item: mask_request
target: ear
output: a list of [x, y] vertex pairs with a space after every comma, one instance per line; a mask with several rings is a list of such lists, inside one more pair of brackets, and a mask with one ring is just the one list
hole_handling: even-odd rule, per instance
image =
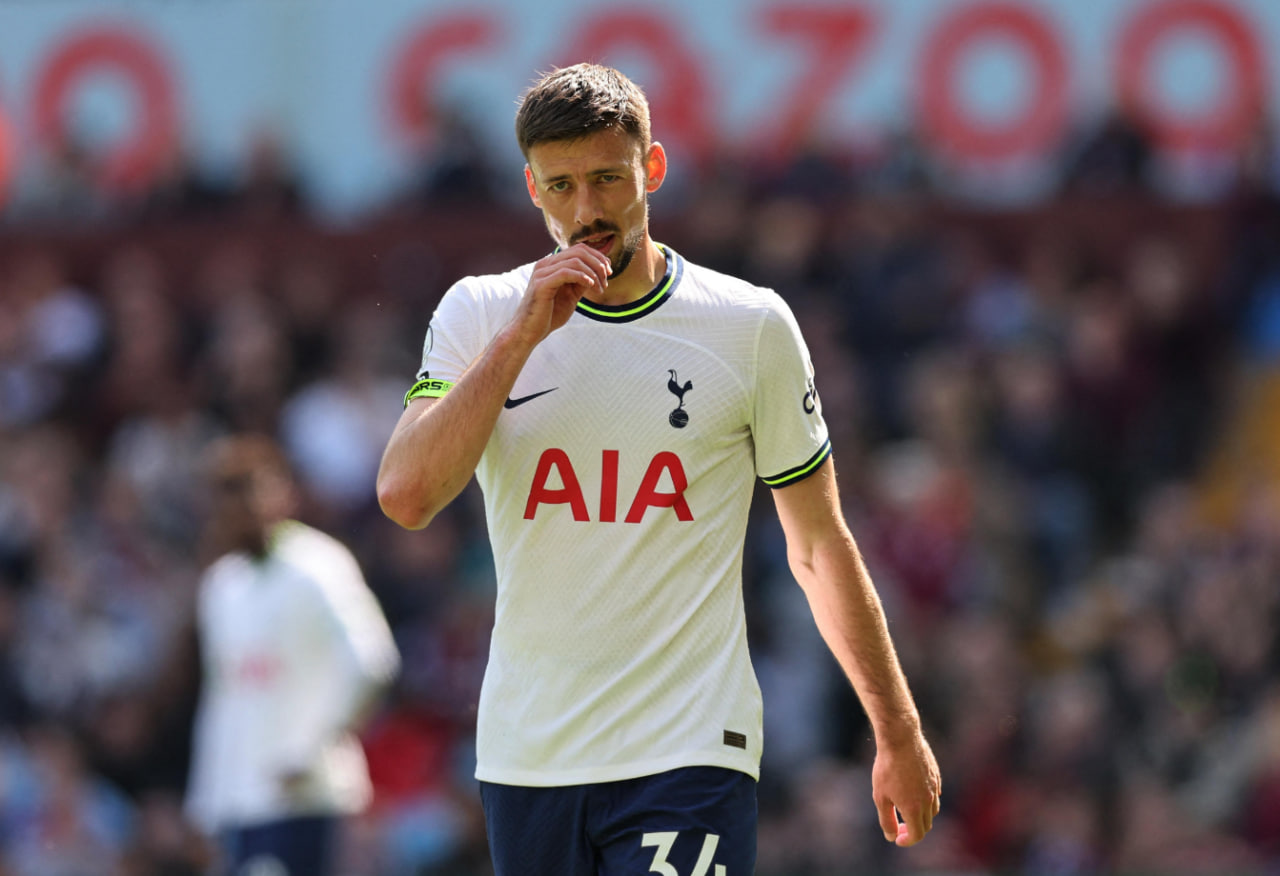
[[650, 193], [654, 192], [661, 187], [667, 172], [667, 161], [664, 148], [660, 143], [655, 141], [651, 145], [645, 157], [644, 165], [645, 169], [645, 183], [646, 191]]
[[541, 208], [540, 200], [537, 191], [532, 171], [527, 163], [524, 168], [524, 172], [528, 193], [534, 205]]

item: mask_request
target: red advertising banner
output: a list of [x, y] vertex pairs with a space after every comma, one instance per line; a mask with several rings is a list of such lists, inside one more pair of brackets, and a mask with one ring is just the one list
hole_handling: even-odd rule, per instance
[[1135, 0], [1105, 4], [987, 0], [888, 3], [766, 2], [589, 8], [554, 2], [537, 14], [515, 3], [428, 3], [393, 0], [359, 9], [338, 0], [142, 4], [71, 2], [0, 7], [0, 192], [17, 189], [73, 133], [98, 149], [105, 184], [128, 188], [160, 170], [178, 148], [226, 165], [255, 129], [269, 124], [295, 149], [320, 190], [337, 205], [373, 200], [395, 185], [421, 156], [442, 106], [462, 107], [503, 162], [518, 160], [509, 135], [515, 98], [537, 70], [588, 58], [618, 65], [643, 83], [652, 102], [656, 133], [680, 156], [695, 161], [726, 151], [785, 157], [807, 142], [855, 146], [907, 125], [921, 135], [927, 149], [957, 173], [1036, 163], [1059, 150], [1081, 121], [1118, 106], [1151, 132], [1160, 149], [1176, 156], [1227, 156], [1240, 150], [1277, 111], [1277, 71], [1267, 62], [1280, 48], [1280, 10], [1263, 0]]

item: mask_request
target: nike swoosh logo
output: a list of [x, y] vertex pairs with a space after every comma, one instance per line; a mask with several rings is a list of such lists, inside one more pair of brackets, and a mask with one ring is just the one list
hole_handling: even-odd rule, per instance
[[553, 388], [515, 399], [509, 397], [504, 403], [504, 408], [508, 409], [512, 409], [555, 390], [559, 387], [553, 387]]

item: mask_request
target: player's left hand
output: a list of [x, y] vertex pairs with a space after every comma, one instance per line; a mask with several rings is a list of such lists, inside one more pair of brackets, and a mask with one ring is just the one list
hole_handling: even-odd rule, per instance
[[278, 777], [279, 785], [284, 796], [288, 799], [297, 799], [308, 784], [309, 773], [303, 768], [291, 768], [281, 771]]
[[877, 739], [877, 751], [872, 774], [873, 797], [885, 839], [901, 847], [911, 846], [921, 841], [932, 828], [933, 820], [940, 810], [941, 778], [936, 758], [922, 733], [916, 731], [903, 740], [886, 742]]

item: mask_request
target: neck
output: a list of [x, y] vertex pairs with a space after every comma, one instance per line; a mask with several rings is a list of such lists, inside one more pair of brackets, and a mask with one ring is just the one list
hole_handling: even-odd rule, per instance
[[248, 553], [256, 560], [261, 560], [270, 555], [280, 534], [284, 520], [274, 520], [264, 524], [250, 533], [240, 545], [241, 549]]

